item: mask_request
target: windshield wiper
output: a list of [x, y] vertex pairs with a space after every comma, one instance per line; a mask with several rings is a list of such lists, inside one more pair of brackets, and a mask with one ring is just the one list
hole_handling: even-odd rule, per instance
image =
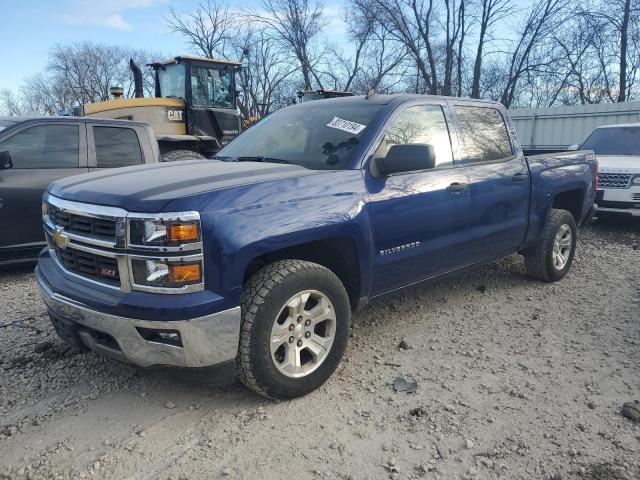
[[261, 156], [243, 156], [239, 157], [236, 157], [234, 161], [243, 162], [247, 161], [252, 162], [276, 163], [289, 164], [290, 162], [286, 160]]

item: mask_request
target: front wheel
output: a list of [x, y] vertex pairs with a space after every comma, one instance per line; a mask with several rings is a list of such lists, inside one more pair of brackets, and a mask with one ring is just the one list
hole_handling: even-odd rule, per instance
[[246, 283], [241, 304], [242, 318], [240, 343], [236, 362], [238, 377], [242, 383], [259, 394], [272, 398], [285, 399], [303, 396], [321, 386], [337, 368], [346, 347], [349, 333], [351, 312], [348, 296], [343, 285], [336, 275], [325, 267], [311, 262], [296, 260], [282, 260], [266, 266], [258, 272]]
[[551, 282], [557, 281], [563, 278], [569, 270], [575, 255], [577, 230], [574, 217], [569, 211], [558, 209], [553, 209], [543, 229], [537, 244], [524, 254], [526, 270], [529, 275], [540, 280]]

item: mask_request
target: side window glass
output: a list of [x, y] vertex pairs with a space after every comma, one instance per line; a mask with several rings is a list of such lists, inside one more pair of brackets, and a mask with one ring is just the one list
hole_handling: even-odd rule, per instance
[[79, 166], [79, 127], [75, 125], [41, 125], [24, 129], [0, 143], [0, 152], [8, 152], [11, 162], [9, 168], [20, 169], [72, 168]]
[[382, 143], [377, 152], [378, 156], [385, 156], [390, 146], [398, 144], [424, 144], [431, 145], [435, 153], [435, 166], [438, 167], [453, 164], [453, 156], [450, 137], [444, 113], [440, 105], [418, 105], [407, 108], [398, 115], [388, 130]]
[[461, 130], [463, 144], [465, 148], [468, 160], [472, 162], [495, 161], [502, 160], [512, 156], [512, 151], [509, 137], [503, 117], [497, 109], [487, 107], [455, 106]]
[[96, 153], [97, 167], [105, 168], [135, 165], [143, 163], [141, 150], [136, 132], [132, 128], [114, 127], [105, 127], [93, 126], [93, 133]]

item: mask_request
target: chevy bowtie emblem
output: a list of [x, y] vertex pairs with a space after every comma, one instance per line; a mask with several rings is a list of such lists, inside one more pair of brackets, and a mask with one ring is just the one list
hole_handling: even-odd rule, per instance
[[58, 248], [64, 249], [68, 246], [70, 241], [69, 236], [65, 233], [63, 229], [57, 228], [53, 231], [52, 238], [53, 242]]

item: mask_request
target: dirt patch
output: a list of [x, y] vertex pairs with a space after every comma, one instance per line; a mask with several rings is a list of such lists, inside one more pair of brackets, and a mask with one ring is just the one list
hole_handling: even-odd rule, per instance
[[[272, 403], [249, 392], [235, 382], [229, 367], [186, 371], [177, 369], [141, 370], [91, 353], [70, 350], [54, 335], [30, 270], [4, 271], [0, 278], [0, 367], [0, 478], [23, 479], [77, 478], [196, 479], [214, 478], [309, 479], [413, 478], [442, 479], [639, 479], [640, 424], [622, 416], [622, 404], [640, 398], [640, 301], [638, 280], [640, 276], [640, 222], [600, 222], [581, 231], [575, 264], [565, 280], [549, 285], [526, 278], [521, 257], [514, 256], [431, 286], [424, 286], [372, 305], [357, 314], [345, 360], [327, 384], [307, 397], [289, 402]], [[415, 393], [393, 387], [397, 377], [417, 383]]]

